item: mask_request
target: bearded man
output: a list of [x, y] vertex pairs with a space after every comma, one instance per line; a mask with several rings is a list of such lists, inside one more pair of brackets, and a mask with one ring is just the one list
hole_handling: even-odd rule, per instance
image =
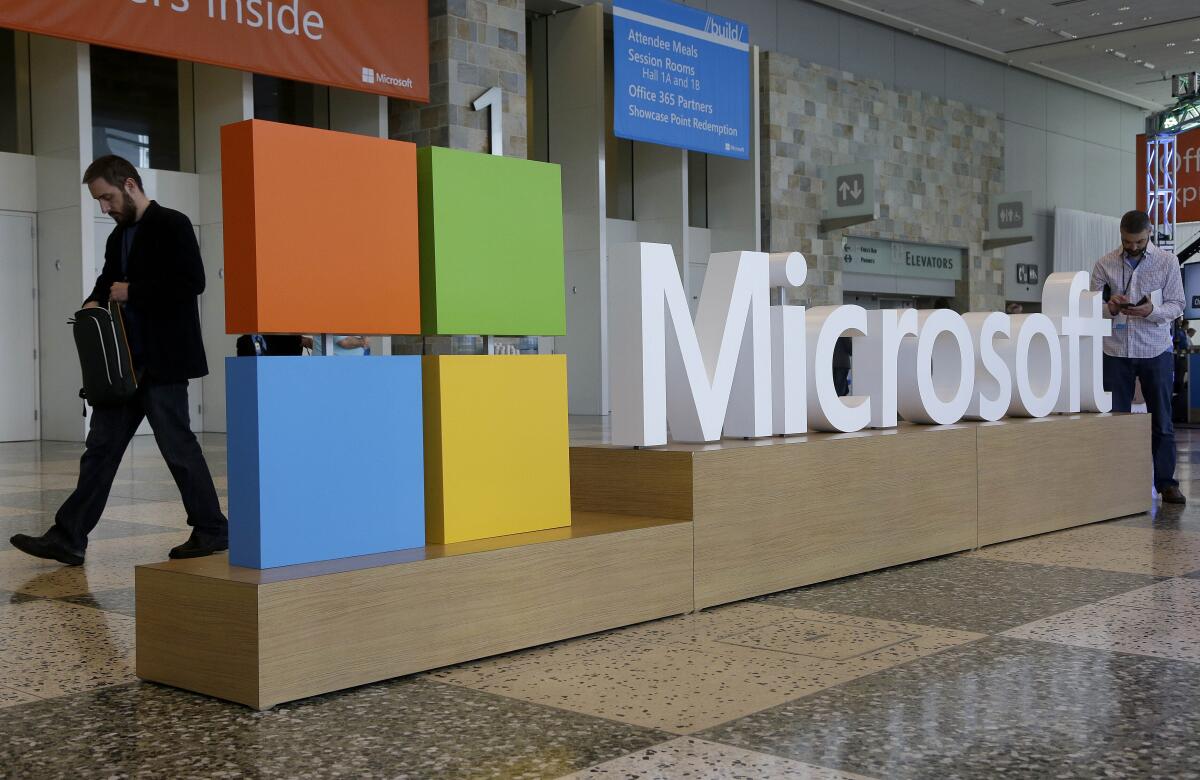
[[83, 564], [89, 534], [99, 521], [124, 453], [143, 419], [149, 420], [158, 446], [179, 489], [192, 531], [190, 539], [169, 551], [172, 558], [197, 557], [228, 549], [228, 521], [222, 512], [210, 472], [190, 424], [187, 382], [209, 373], [200, 331], [198, 297], [205, 289], [205, 274], [193, 227], [185, 215], [147, 199], [138, 170], [122, 157], [110, 155], [97, 159], [87, 169], [82, 180], [103, 212], [117, 223], [106, 244], [104, 268], [83, 308], [102, 307], [114, 303], [122, 306], [138, 388], [134, 397], [120, 405], [94, 407], [76, 488], [56, 513], [54, 525], [41, 536], [15, 535], [11, 545], [27, 554], [71, 565]]

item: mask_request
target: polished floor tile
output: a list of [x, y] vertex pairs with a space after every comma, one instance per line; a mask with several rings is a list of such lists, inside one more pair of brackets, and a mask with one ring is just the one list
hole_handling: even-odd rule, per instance
[[1156, 582], [1149, 576], [985, 559], [962, 555], [955, 555], [787, 591], [758, 599], [761, 603], [981, 632], [996, 632]]
[[1150, 586], [1108, 598], [1102, 603], [1117, 604], [1132, 607], [1155, 610], [1172, 614], [1190, 614], [1200, 616], [1200, 583], [1181, 578], [1173, 578]]
[[127, 616], [54, 600], [38, 600], [0, 607], [0, 684], [27, 694], [44, 698], [132, 681], [134, 677], [134, 620]]
[[1200, 581], [1173, 579], [1147, 588], [1050, 617], [1004, 632], [1004, 636], [1188, 661], [1200, 664]]
[[135, 616], [135, 590], [131, 588], [110, 590], [102, 590], [84, 594], [60, 597], [65, 602], [126, 615], [131, 617]]
[[841, 772], [788, 759], [688, 737], [681, 737], [676, 739], [568, 776], [572, 780], [675, 780], [681, 778], [724, 780], [760, 780], [764, 778], [778, 778], [782, 780], [865, 780], [863, 776]]
[[133, 587], [135, 565], [166, 561], [169, 549], [187, 539], [188, 531], [181, 529], [170, 532], [125, 538], [100, 540], [89, 544], [85, 566], [64, 566], [55, 562], [34, 558], [16, 550], [0, 551], [0, 588], [38, 596], [57, 597], [83, 594], [99, 590], [108, 590]]
[[[73, 457], [67, 458], [48, 459], [6, 463], [1, 471], [10, 476], [17, 475], [43, 474], [56, 475], [77, 475], [79, 467], [79, 453]], [[78, 452], [82, 454], [82, 448]]]
[[1181, 478], [1180, 485], [1182, 492], [1195, 499], [1183, 506], [1154, 501], [1149, 512], [1104, 523], [1107, 526], [1154, 528], [1164, 530], [1179, 530], [1200, 533], [1200, 479], [1187, 479]]
[[[55, 512], [74, 490], [72, 488], [45, 490], [27, 489], [26, 492], [6, 494], [0, 497], [0, 509], [13, 513], [46, 512]], [[108, 506], [118, 506], [133, 503], [136, 499], [114, 494], [109, 497]]]
[[1200, 568], [1200, 534], [1179, 531], [1106, 525], [1086, 526], [986, 547], [966, 555], [987, 559], [1165, 576], [1177, 576]]
[[[10, 688], [0, 685], [0, 708], [10, 707], [20, 704], [25, 704], [31, 702], [40, 701], [39, 697], [33, 695], [28, 693]], [[0, 715], [1, 721], [4, 715]]]
[[[17, 777], [63, 777], [448, 778], [556, 778], [669, 740], [666, 734], [425, 680], [403, 679], [285, 705], [263, 712], [149, 684], [126, 685], [77, 696], [9, 708], [0, 720], [0, 765]], [[72, 751], [44, 737], [49, 733], [70, 735]]]
[[[180, 501], [180, 491], [174, 482], [168, 477], [167, 480], [143, 481], [122, 485], [114, 485], [111, 495], [117, 497], [121, 497], [147, 501]], [[227, 496], [227, 488], [216, 487], [217, 496]]]
[[683, 735], [975, 639], [982, 635], [931, 627], [743, 603], [469, 664], [431, 673], [433, 679]]
[[6, 492], [26, 492], [30, 490], [50, 490], [73, 489], [77, 482], [77, 474], [47, 474], [39, 473], [23, 476], [0, 476], [0, 486]]
[[924, 658], [701, 732], [701, 738], [847, 771], [886, 778], [1094, 778], [1099, 777], [1200, 778], [1200, 711], [1195, 706], [1200, 690], [1196, 664], [1007, 638], [990, 638]]
[[0, 606], [11, 604], [18, 604], [37, 599], [38, 597], [20, 593], [4, 590], [0, 590]]
[[178, 501], [142, 501], [129, 505], [105, 508], [100, 525], [112, 520], [131, 523], [174, 528], [186, 527], [187, 514], [183, 504]]
[[[88, 538], [92, 543], [110, 539], [120, 539], [166, 533], [170, 533], [172, 529], [167, 527], [111, 520], [103, 518]], [[38, 514], [15, 518], [0, 518], [0, 551], [14, 550], [9, 540], [13, 534], [21, 533], [31, 535], [41, 535], [53, 525], [54, 519], [52, 514]]]

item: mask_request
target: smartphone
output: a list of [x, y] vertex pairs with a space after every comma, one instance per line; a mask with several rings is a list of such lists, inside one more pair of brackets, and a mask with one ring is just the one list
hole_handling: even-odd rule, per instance
[[1129, 308], [1133, 308], [1141, 306], [1148, 302], [1148, 298], [1144, 297], [1140, 301], [1136, 303], [1132, 303], [1128, 302], [1119, 304], [1119, 308], [1124, 309]]

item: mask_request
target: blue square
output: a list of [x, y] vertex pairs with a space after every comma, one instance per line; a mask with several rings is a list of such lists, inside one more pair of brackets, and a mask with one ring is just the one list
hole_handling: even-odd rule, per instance
[[239, 357], [226, 359], [227, 380], [230, 562], [234, 565], [259, 569], [351, 557], [423, 546], [425, 541], [421, 356], [383, 356], [379, 357]]

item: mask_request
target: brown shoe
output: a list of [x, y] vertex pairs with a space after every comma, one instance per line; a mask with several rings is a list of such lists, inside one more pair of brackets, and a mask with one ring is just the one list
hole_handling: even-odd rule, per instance
[[1176, 504], [1186, 504], [1186, 498], [1177, 486], [1168, 486], [1160, 492], [1161, 501], [1165, 503]]

